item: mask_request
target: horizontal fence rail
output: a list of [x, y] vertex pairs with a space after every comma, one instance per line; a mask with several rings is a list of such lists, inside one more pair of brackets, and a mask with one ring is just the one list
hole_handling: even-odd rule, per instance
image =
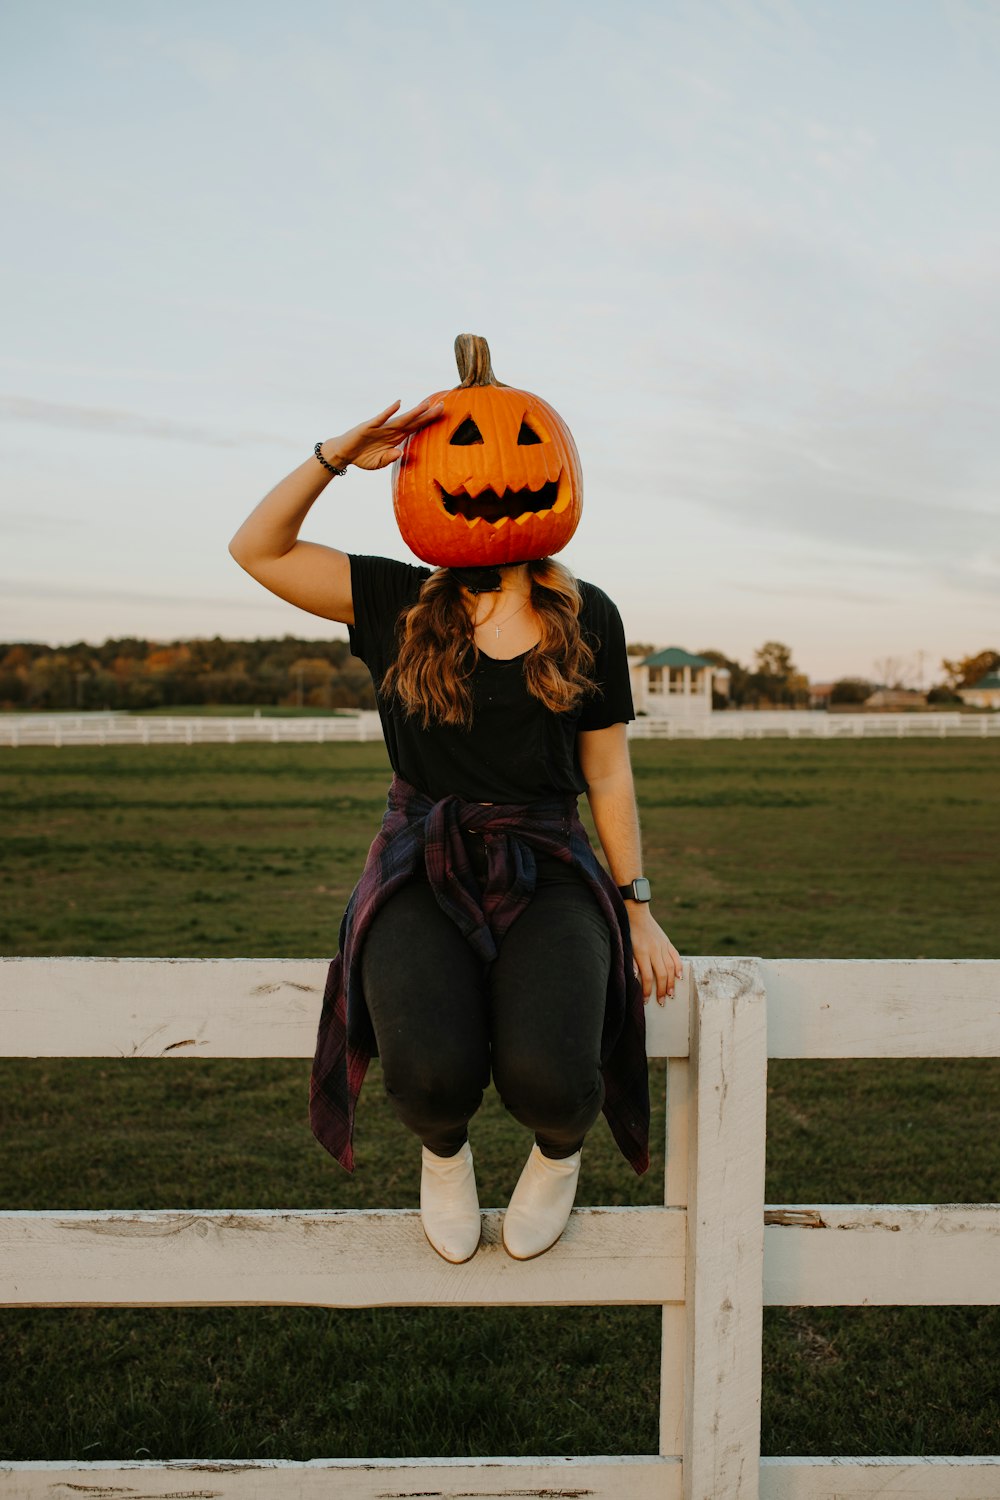
[[[480, 1459], [320, 1459], [302, 1462], [271, 1460], [132, 1462], [97, 1461], [74, 1464], [0, 1464], [0, 1493], [20, 1500], [153, 1500], [332, 1500], [505, 1500], [691, 1500], [684, 1492], [681, 1459], [669, 1457], [527, 1458], [513, 1457]], [[759, 1500], [978, 1500], [994, 1500], [1000, 1493], [1000, 1458], [927, 1457], [917, 1461], [904, 1457], [784, 1458], [760, 1458]], [[726, 1500], [721, 1494], [705, 1500]]]
[[[481, 1249], [456, 1275], [423, 1241], [418, 1210], [241, 1210], [0, 1213], [0, 1244], [3, 1261], [0, 1306], [314, 1306], [337, 1307], [424, 1306], [555, 1306], [659, 1304], [684, 1301], [686, 1214], [680, 1208], [578, 1208], [562, 1255], [518, 1264], [500, 1245], [501, 1210], [485, 1211]], [[623, 1256], [629, 1261], [629, 1275], [622, 1276]]]
[[[425, 1242], [416, 1210], [189, 1210], [0, 1212], [0, 1305], [9, 1307], [220, 1306], [474, 1306], [659, 1305], [662, 1309], [659, 1455], [623, 1458], [534, 1459], [0, 1464], [0, 1498], [68, 1495], [298, 1497], [332, 1493], [372, 1500], [475, 1497], [600, 1497], [612, 1500], [813, 1500], [872, 1495], [951, 1500], [1000, 1500], [1000, 1457], [778, 1458], [759, 1454], [763, 1306], [1000, 1304], [1000, 1204], [771, 1204], [763, 1202], [767, 1057], [1000, 1057], [1000, 960], [828, 960], [690, 957], [673, 999], [646, 1007], [648, 1056], [667, 1060], [667, 1146], [662, 1207], [576, 1206], [562, 1239], [543, 1257], [516, 1263], [501, 1250], [499, 1209], [485, 1210], [483, 1244], [471, 1262], [450, 1267]], [[7, 1056], [189, 1060], [216, 1057], [310, 1057], [328, 960], [0, 958], [0, 1025]]]
[[0, 1464], [0, 1493], [7, 1500], [182, 1500], [481, 1500], [518, 1500], [535, 1495], [540, 1500], [683, 1500], [681, 1461], [676, 1458], [651, 1456], [634, 1458], [545, 1458], [316, 1460], [303, 1462], [264, 1460], [217, 1462], [178, 1461], [162, 1463], [82, 1462], [71, 1467], [61, 1464]]
[[[0, 1047], [4, 1056], [119, 1057], [182, 1059], [196, 1057], [312, 1057], [328, 959], [246, 959], [61, 957], [0, 957]], [[687, 1058], [693, 983], [727, 979], [747, 990], [758, 972], [766, 992], [768, 1056], [775, 1057], [981, 1057], [998, 1055], [1000, 1032], [1000, 960], [905, 960], [770, 959], [686, 956], [684, 974], [664, 1006], [646, 1005], [646, 1045], [649, 1058]]]
[[[355, 715], [306, 717], [236, 716], [146, 716], [125, 714], [33, 715], [0, 714], [0, 747], [143, 744], [379, 742], [383, 737], [378, 713], [365, 711]], [[775, 738], [848, 739], [867, 738], [1000, 738], [1000, 711], [932, 711], [831, 713], [824, 710], [722, 710], [697, 714], [641, 717], [627, 725], [630, 739]]]
[[[686, 1212], [678, 1207], [577, 1208], [558, 1258], [540, 1257], [523, 1271], [500, 1249], [501, 1210], [483, 1212], [483, 1245], [459, 1277], [430, 1260], [422, 1244], [417, 1210], [288, 1210], [0, 1211], [0, 1306], [70, 1307], [155, 1306], [563, 1306], [659, 1304], [684, 1301]], [[764, 1206], [762, 1306], [853, 1305], [994, 1305], [1000, 1302], [1000, 1205], [769, 1205]]]
[[[15, 1500], [165, 1500], [332, 1500], [511, 1500], [686, 1500], [679, 1457], [527, 1458], [513, 1457], [479, 1459], [319, 1459], [302, 1462], [270, 1460], [131, 1462], [104, 1461], [0, 1465], [0, 1493]], [[966, 1500], [994, 1500], [1000, 1492], [1000, 1458], [927, 1457], [917, 1461], [904, 1457], [784, 1458], [760, 1458], [759, 1500]]]

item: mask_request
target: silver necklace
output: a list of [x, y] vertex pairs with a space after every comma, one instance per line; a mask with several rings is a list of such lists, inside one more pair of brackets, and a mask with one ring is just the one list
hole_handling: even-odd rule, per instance
[[530, 601], [530, 594], [517, 609], [512, 612], [506, 618], [503, 622], [495, 626], [495, 635], [498, 640], [501, 632], [501, 631], [509, 621], [524, 608]]

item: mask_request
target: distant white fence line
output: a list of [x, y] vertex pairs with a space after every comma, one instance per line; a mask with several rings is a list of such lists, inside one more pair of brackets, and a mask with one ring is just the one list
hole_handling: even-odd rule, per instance
[[[122, 713], [40, 714], [0, 714], [0, 746], [65, 745], [370, 742], [383, 740], [380, 719], [374, 710], [349, 715], [306, 717], [139, 716]], [[735, 710], [688, 717], [641, 717], [627, 726], [631, 739], [774, 738], [858, 738], [881, 737], [918, 738], [1000, 738], [1000, 712], [979, 713], [943, 712], [833, 713], [823, 710]]]
[[126, 714], [32, 715], [0, 715], [0, 746], [129, 745], [222, 743], [364, 742], [384, 740], [378, 713], [373, 711], [351, 715], [306, 717], [143, 716]]
[[843, 713], [820, 710], [730, 710], [686, 718], [643, 717], [629, 724], [628, 731], [631, 738], [762, 738], [975, 737], [1000, 737], [1000, 713], [969, 714], [958, 711], [925, 712]]
[[[415, 1209], [323, 1209], [3, 1210], [0, 1214], [0, 1308], [114, 1307], [661, 1306], [658, 1451], [631, 1456], [266, 1460], [0, 1461], [0, 1500], [53, 1500], [57, 1497], [214, 1497], [225, 1500], [411, 1500], [422, 1495], [480, 1500], [555, 1500], [839, 1500], [890, 1495], [908, 1500], [1000, 1500], [1000, 1456], [761, 1456], [760, 1449], [763, 1309], [767, 1306], [994, 1306], [1000, 1303], [1000, 1203], [768, 1203], [764, 1201], [768, 1058], [947, 1058], [1000, 1056], [1000, 960], [830, 960], [692, 955], [672, 1002], [646, 1010], [647, 1056], [666, 1059], [666, 1147], [662, 1204], [575, 1206], [563, 1237], [546, 1256], [519, 1263], [502, 1253], [500, 1208], [484, 1210], [484, 1244], [469, 1264], [449, 1267], [428, 1247]], [[173, 1069], [194, 1057], [311, 1057], [326, 959], [0, 958], [0, 1051], [7, 1057], [157, 1058]]]

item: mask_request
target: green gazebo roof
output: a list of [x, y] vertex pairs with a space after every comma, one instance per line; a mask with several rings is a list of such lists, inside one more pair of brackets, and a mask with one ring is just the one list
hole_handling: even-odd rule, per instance
[[717, 665], [707, 658], [688, 652], [682, 648], [671, 646], [662, 649], [643, 659], [640, 665], [648, 667], [682, 667], [686, 666], [694, 668], [713, 667]]

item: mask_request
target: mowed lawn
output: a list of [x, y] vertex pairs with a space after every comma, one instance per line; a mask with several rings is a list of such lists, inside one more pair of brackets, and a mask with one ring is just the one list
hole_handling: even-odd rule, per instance
[[[657, 1451], [659, 1309], [193, 1309], [0, 1311], [0, 1459], [239, 1458], [641, 1453]], [[333, 956], [341, 914], [381, 815], [389, 772], [381, 745], [0, 749], [3, 862], [0, 890], [0, 952], [19, 955]], [[682, 955], [1000, 958], [1000, 741], [636, 742], [632, 748], [655, 912]], [[388, 1110], [377, 1060], [365, 1079], [356, 1131], [357, 1171], [350, 1177], [313, 1140], [307, 1123], [308, 1060], [0, 1060], [0, 1198], [7, 1209], [419, 1206], [419, 1147]], [[1000, 1452], [1000, 1310], [961, 1308], [765, 1309], [763, 1452], [773, 1454], [984, 1454]], [[991, 1059], [770, 1062], [766, 1200], [773, 1202], [956, 1202], [1000, 1200], [1000, 1064]], [[579, 1203], [662, 1202], [663, 1063], [651, 1064], [655, 1154], [649, 1173], [636, 1178], [600, 1120], [584, 1148]], [[532, 1139], [490, 1092], [471, 1129], [483, 1206], [505, 1205]]]

